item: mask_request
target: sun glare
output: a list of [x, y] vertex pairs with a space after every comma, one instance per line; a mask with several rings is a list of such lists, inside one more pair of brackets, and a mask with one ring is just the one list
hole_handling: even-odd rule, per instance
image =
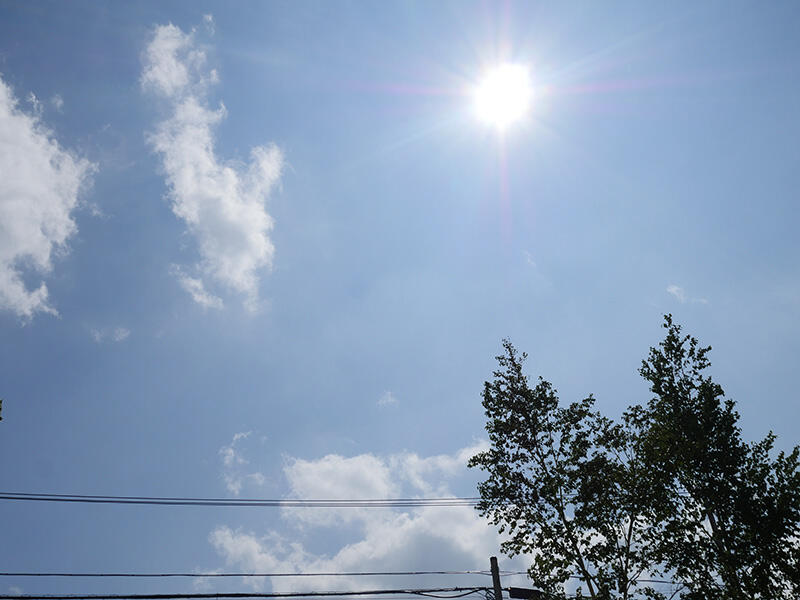
[[524, 65], [514, 64], [502, 64], [487, 72], [484, 78], [475, 89], [474, 96], [476, 113], [480, 119], [502, 130], [506, 129], [510, 124], [524, 117], [530, 108], [533, 92], [528, 68]]

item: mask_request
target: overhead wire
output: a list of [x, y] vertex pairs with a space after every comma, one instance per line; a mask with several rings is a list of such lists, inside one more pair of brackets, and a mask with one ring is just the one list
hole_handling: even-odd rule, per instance
[[[351, 499], [283, 499], [195, 497], [126, 496], [14, 492], [0, 492], [0, 500], [19, 501], [75, 503], [180, 506], [252, 507], [305, 508], [400, 508], [423, 507], [477, 507], [481, 501], [480, 497], [393, 498]], [[680, 491], [676, 495], [687, 496], [688, 492]]]
[[414, 595], [441, 599], [460, 598], [465, 597], [470, 595], [484, 590], [484, 588], [478, 588], [458, 594], [454, 595], [441, 595], [432, 593], [422, 592], [415, 592]]
[[[290, 598], [323, 597], [373, 596], [382, 595], [410, 595], [443, 598], [459, 598], [488, 589], [481, 587], [466, 588], [462, 587], [444, 588], [375, 590], [351, 591], [297, 592], [274, 592], [268, 593], [248, 592], [226, 593], [162, 594], [50, 594], [28, 595], [19, 594], [9, 595], [0, 595], [0, 600], [191, 600], [214, 599], [259, 598]], [[452, 594], [444, 595], [433, 595], [448, 593]]]
[[287, 573], [215, 573], [179, 572], [144, 573], [140, 572], [0, 572], [0, 577], [61, 577], [94, 578], [153, 578], [186, 577], [200, 578], [249, 577], [291, 577], [343, 577], [372, 576], [412, 576], [435, 575], [490, 575], [490, 571], [480, 570], [470, 570], [454, 571], [440, 570], [438, 571], [385, 571], [363, 572], [321, 572]]
[[287, 508], [393, 508], [406, 507], [477, 506], [480, 499], [476, 497], [401, 498], [373, 499], [247, 499], [182, 497], [127, 496], [41, 493], [0, 492], [0, 500], [74, 503], [196, 506], [276, 507]]

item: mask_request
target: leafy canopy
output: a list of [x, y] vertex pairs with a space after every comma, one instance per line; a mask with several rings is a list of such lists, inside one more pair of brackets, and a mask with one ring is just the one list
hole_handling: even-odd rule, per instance
[[[481, 512], [506, 535], [501, 550], [510, 556], [522, 554], [531, 557], [530, 576], [537, 587], [549, 594], [564, 595], [566, 589], [576, 586], [575, 594], [599, 599], [660, 598], [679, 596], [688, 600], [742, 598], [774, 599], [796, 597], [800, 589], [800, 552], [797, 544], [800, 521], [800, 448], [773, 458], [774, 434], [759, 443], [744, 443], [734, 405], [706, 372], [710, 347], [701, 348], [695, 338], [683, 335], [669, 314], [665, 319], [666, 338], [644, 359], [640, 372], [654, 395], [647, 404], [630, 407], [618, 424], [596, 411], [592, 397], [563, 406], [551, 384], [540, 377], [533, 386], [522, 370], [526, 356], [505, 339], [493, 380], [485, 382], [483, 396], [490, 447], [470, 459], [469, 466], [482, 468], [488, 477], [479, 485]], [[674, 585], [652, 581], [675, 580]]]

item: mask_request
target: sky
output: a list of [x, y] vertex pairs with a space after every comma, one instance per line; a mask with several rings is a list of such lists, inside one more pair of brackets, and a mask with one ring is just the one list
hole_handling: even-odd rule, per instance
[[[595, 394], [598, 408], [612, 417], [650, 396], [636, 369], [658, 340], [665, 312], [712, 350], [712, 374], [736, 403], [746, 440], [776, 432], [780, 449], [798, 443], [796, 369], [800, 353], [800, 215], [796, 202], [800, 181], [800, 7], [794, 2], [549, 3], [531, 2], [13, 2], [0, 1], [0, 443], [0, 489], [10, 492], [249, 498], [364, 498], [474, 496], [480, 475], [465, 468], [466, 459], [486, 444], [480, 395], [506, 337], [528, 354], [527, 372], [551, 380], [565, 402]], [[68, 505], [3, 501], [0, 510], [2, 571], [345, 571], [486, 569], [499, 544], [496, 532], [470, 508], [312, 510]], [[0, 594], [61, 592], [350, 589], [388, 585], [379, 579], [236, 581], [116, 581], [1, 578]], [[474, 95], [488, 71], [500, 64], [520, 65], [530, 79], [530, 103], [521, 119], [501, 128], [478, 117]], [[478, 577], [424, 579], [426, 585], [488, 584]], [[501, 559], [501, 568], [525, 568], [525, 559]]]

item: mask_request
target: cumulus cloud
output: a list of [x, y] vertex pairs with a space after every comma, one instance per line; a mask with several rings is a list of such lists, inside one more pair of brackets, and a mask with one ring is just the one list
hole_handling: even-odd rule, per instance
[[[486, 569], [489, 556], [497, 554], [500, 539], [496, 531], [470, 506], [412, 508], [342, 508], [286, 509], [280, 514], [291, 535], [280, 534], [275, 530], [257, 533], [220, 526], [211, 532], [209, 540], [229, 567], [251, 572], [341, 572], [447, 569]], [[423, 457], [413, 453], [403, 453], [382, 457], [371, 454], [352, 456], [328, 455], [316, 460], [291, 459], [287, 462], [284, 471], [293, 498], [318, 499], [418, 497], [451, 496], [450, 483], [466, 473], [466, 459], [487, 446], [480, 444], [451, 454]], [[385, 586], [385, 580], [368, 577], [325, 577], [313, 581], [318, 589], [373, 589]], [[276, 578], [271, 581], [274, 592], [296, 590], [297, 580]], [[320, 539], [332, 530], [338, 543], [330, 553], [318, 550]], [[525, 569], [524, 559], [504, 562], [504, 568]], [[393, 580], [393, 585], [420, 585], [418, 577], [403, 583]], [[300, 542], [304, 537], [310, 541], [309, 547]]]
[[708, 300], [705, 298], [695, 298], [688, 295], [684, 288], [674, 284], [669, 284], [666, 289], [666, 292], [670, 294], [682, 304], [689, 302], [703, 304], [708, 304]]
[[11, 88], [0, 77], [0, 203], [0, 310], [9, 310], [27, 321], [37, 313], [58, 314], [49, 299], [48, 290], [44, 282], [29, 288], [29, 283], [35, 274], [44, 275], [52, 271], [53, 257], [67, 252], [67, 239], [78, 230], [71, 214], [78, 205], [80, 192], [89, 184], [95, 165], [62, 148], [40, 119], [41, 106], [35, 95], [30, 94], [29, 99], [33, 106], [32, 113], [22, 110]]
[[219, 455], [223, 464], [222, 476], [228, 491], [235, 496], [239, 495], [244, 485], [248, 483], [259, 486], [264, 484], [265, 478], [261, 472], [247, 472], [247, 467], [249, 460], [245, 459], [238, 446], [241, 441], [249, 438], [252, 431], [235, 433], [230, 444], [222, 446], [219, 451]]
[[[157, 26], [145, 52], [141, 82], [142, 88], [167, 101], [170, 114], [148, 137], [149, 144], [161, 157], [174, 214], [184, 221], [197, 242], [201, 260], [194, 268], [200, 277], [179, 276], [180, 285], [190, 293], [195, 301], [206, 307], [221, 308], [222, 300], [207, 291], [210, 282], [224, 289], [242, 295], [247, 309], [257, 310], [260, 271], [271, 268], [274, 248], [269, 236], [274, 222], [265, 207], [265, 201], [280, 179], [283, 166], [283, 155], [275, 145], [257, 146], [251, 150], [249, 165], [220, 161], [215, 150], [215, 128], [227, 116], [224, 104], [215, 109], [209, 106], [207, 90], [218, 81], [216, 71], [208, 67], [206, 53], [195, 39], [196, 32], [185, 33], [175, 25]], [[206, 26], [213, 26], [213, 19], [205, 19]]]

